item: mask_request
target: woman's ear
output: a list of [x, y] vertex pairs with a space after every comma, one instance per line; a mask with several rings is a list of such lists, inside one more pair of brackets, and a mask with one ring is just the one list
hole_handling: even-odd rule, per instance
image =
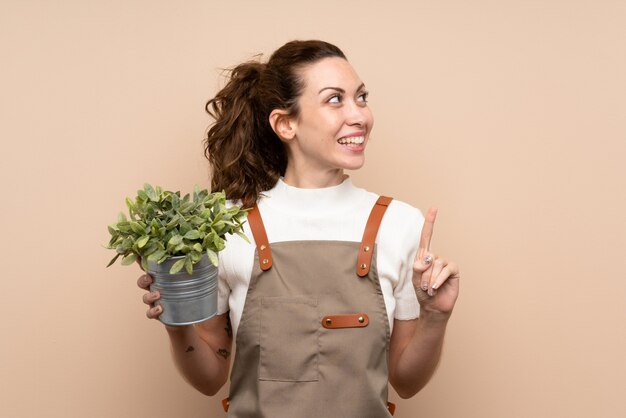
[[290, 117], [287, 111], [282, 109], [275, 109], [270, 113], [269, 120], [270, 124], [273, 130], [278, 136], [283, 141], [287, 142], [293, 139], [295, 135], [295, 123], [294, 119]]

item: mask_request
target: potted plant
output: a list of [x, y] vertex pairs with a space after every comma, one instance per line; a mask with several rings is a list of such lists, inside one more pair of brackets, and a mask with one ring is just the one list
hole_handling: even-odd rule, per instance
[[117, 222], [108, 226], [111, 238], [106, 248], [115, 250], [116, 254], [106, 267], [110, 266], [121, 256], [121, 265], [129, 265], [139, 260], [142, 267], [154, 279], [150, 290], [159, 290], [161, 297], [157, 303], [164, 308], [159, 318], [163, 323], [170, 325], [186, 325], [203, 321], [215, 315], [217, 308], [217, 280], [218, 252], [225, 248], [225, 234], [236, 234], [249, 241], [242, 231], [248, 209], [243, 210], [238, 206], [226, 207], [225, 192], [210, 193], [194, 185], [193, 198], [188, 194], [181, 198], [180, 192], [163, 191], [159, 186], [153, 187], [147, 182], [142, 190], [138, 190], [134, 201], [127, 197], [126, 202], [129, 212], [129, 218], [121, 211]]

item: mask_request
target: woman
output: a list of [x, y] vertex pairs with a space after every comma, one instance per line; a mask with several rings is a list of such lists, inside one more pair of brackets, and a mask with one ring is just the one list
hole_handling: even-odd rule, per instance
[[[230, 417], [382, 417], [394, 412], [387, 402], [388, 381], [403, 398], [411, 397], [429, 381], [439, 360], [446, 326], [459, 292], [458, 267], [429, 251], [436, 210], [432, 208], [425, 217], [411, 205], [355, 187], [343, 169], [360, 169], [373, 124], [365, 87], [339, 48], [322, 41], [292, 41], [275, 51], [267, 63], [245, 62], [232, 70], [229, 82], [207, 105], [207, 111], [217, 120], [208, 133], [205, 153], [212, 166], [212, 190], [225, 190], [231, 201], [252, 208], [245, 231], [252, 243], [230, 236], [225, 250], [220, 253], [218, 316], [194, 326], [168, 327], [174, 361], [186, 380], [204, 394], [215, 395], [228, 379], [232, 341], [235, 337], [237, 350], [232, 371], [228, 407]], [[148, 318], [158, 318], [162, 307], [154, 305], [160, 294], [145, 293]], [[152, 279], [143, 274], [137, 284], [147, 290]]]

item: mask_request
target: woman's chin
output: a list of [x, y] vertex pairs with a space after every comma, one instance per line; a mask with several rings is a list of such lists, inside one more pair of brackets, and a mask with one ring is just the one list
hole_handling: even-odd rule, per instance
[[351, 158], [347, 160], [342, 164], [342, 168], [348, 170], [358, 170], [364, 165], [365, 161], [364, 155], [359, 158]]

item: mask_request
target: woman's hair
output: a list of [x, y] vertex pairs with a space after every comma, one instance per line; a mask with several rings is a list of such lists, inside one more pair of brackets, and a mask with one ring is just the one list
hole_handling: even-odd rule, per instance
[[273, 130], [269, 122], [269, 116], [273, 109], [287, 110], [289, 115], [296, 118], [299, 114], [298, 99], [304, 88], [304, 81], [299, 73], [302, 68], [327, 57], [347, 58], [339, 48], [329, 43], [318, 40], [288, 42], [273, 53], [267, 63], [248, 61], [231, 68], [228, 83], [206, 104], [205, 109], [215, 121], [210, 128], [204, 141], [205, 149], [204, 154], [211, 166], [211, 191], [225, 191], [227, 199], [241, 199], [243, 208], [251, 207], [255, 204], [261, 192], [272, 188], [285, 172], [287, 164], [287, 155], [284, 145]]

